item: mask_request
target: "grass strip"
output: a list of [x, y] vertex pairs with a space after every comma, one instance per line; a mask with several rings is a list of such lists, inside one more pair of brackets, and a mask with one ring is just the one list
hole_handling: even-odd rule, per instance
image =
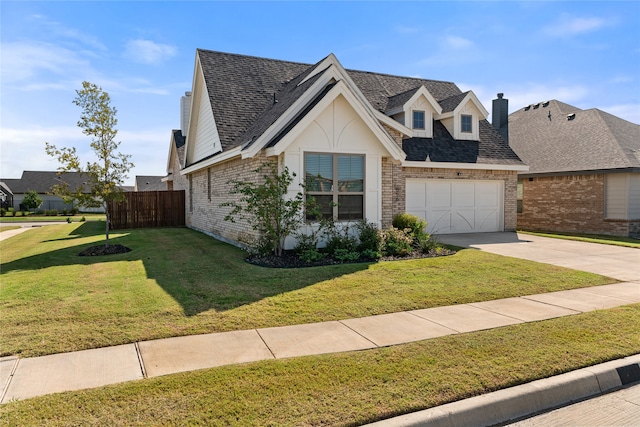
[[6, 425], [110, 425], [114, 426], [163, 425], [245, 426], [250, 425], [295, 426], [353, 426], [423, 409], [547, 377], [640, 352], [640, 304], [560, 318], [441, 338], [374, 350], [261, 362], [210, 369], [138, 381], [91, 390], [63, 393], [10, 403], [0, 407], [0, 417]]
[[619, 236], [584, 234], [563, 233], [557, 232], [541, 232], [525, 231], [519, 230], [518, 233], [554, 238], [603, 244], [627, 247], [636, 248], [640, 248], [640, 240], [636, 238]]
[[2, 291], [0, 295], [0, 335], [2, 355], [19, 354], [26, 357], [93, 348], [167, 337], [328, 321], [425, 308], [489, 300], [611, 283], [616, 280], [593, 274], [471, 250], [463, 250], [452, 256], [428, 259], [340, 265], [299, 269], [273, 269], [254, 266], [244, 262], [245, 252], [204, 235], [185, 228], [129, 230], [112, 232], [112, 241], [133, 248], [130, 253], [100, 257], [77, 257], [82, 249], [102, 241], [103, 222], [78, 224], [51, 225], [27, 232], [0, 243]]

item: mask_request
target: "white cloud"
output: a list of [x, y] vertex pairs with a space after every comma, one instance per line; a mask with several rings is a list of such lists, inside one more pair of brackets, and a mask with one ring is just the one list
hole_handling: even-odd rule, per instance
[[67, 77], [71, 74], [79, 75], [93, 74], [89, 61], [78, 55], [75, 51], [56, 45], [44, 42], [10, 42], [1, 44], [2, 56], [2, 76], [3, 84], [27, 81], [33, 82], [35, 77], [43, 72], [50, 73]]
[[[45, 140], [59, 147], [75, 147], [82, 163], [95, 160], [94, 155], [89, 145], [90, 139], [82, 133], [80, 128], [72, 126], [56, 127], [0, 128], [0, 150], [2, 178], [19, 178], [24, 170], [35, 170], [56, 171], [59, 165], [56, 160], [48, 156], [45, 152]], [[169, 129], [159, 130], [120, 130], [116, 138], [121, 144], [117, 151], [131, 155], [135, 168], [130, 172], [128, 182], [132, 183], [135, 175], [163, 175], [166, 171], [167, 152], [169, 144]]]
[[149, 40], [138, 39], [127, 42], [125, 49], [125, 56], [135, 62], [147, 64], [159, 64], [174, 56], [177, 52], [176, 47], [169, 45], [156, 43]]
[[458, 50], [470, 48], [475, 44], [471, 41], [462, 37], [456, 36], [449, 36], [444, 39], [445, 48]]
[[53, 21], [42, 15], [33, 15], [29, 17], [33, 24], [40, 27], [45, 30], [51, 35], [61, 37], [101, 51], [107, 51], [107, 47], [97, 38], [89, 34], [80, 31], [74, 28], [64, 26], [64, 25], [57, 21]]
[[555, 22], [543, 28], [543, 33], [555, 37], [562, 37], [576, 35], [595, 31], [609, 24], [605, 19], [597, 17], [573, 17], [566, 15]]
[[618, 117], [636, 124], [640, 124], [640, 104], [619, 104], [617, 105], [611, 105], [609, 106], [597, 107], [601, 110]]

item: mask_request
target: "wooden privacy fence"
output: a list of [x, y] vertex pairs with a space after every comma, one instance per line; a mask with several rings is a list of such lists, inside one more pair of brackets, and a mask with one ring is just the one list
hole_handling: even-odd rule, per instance
[[125, 199], [120, 202], [110, 202], [109, 207], [111, 214], [111, 226], [113, 229], [136, 228], [163, 227], [185, 226], [185, 190], [178, 191], [157, 191], [129, 192], [125, 193]]

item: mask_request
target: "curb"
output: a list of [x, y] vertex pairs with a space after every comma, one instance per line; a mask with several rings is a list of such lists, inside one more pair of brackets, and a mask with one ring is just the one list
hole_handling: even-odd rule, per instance
[[640, 354], [631, 356], [544, 379], [428, 409], [366, 425], [372, 427], [489, 427], [516, 420], [603, 394], [620, 388], [625, 385], [640, 381]]

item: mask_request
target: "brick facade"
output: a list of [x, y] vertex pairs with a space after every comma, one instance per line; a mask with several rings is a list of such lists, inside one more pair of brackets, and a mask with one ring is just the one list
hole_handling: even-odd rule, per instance
[[237, 200], [241, 197], [231, 193], [233, 180], [255, 181], [261, 178], [254, 171], [264, 163], [277, 160], [275, 158], [269, 159], [262, 155], [252, 159], [235, 159], [203, 169], [181, 177], [181, 181], [174, 180], [174, 189], [185, 189], [186, 226], [228, 242], [236, 244], [242, 244], [254, 241], [258, 236], [249, 223], [239, 218], [235, 218], [235, 222], [225, 221], [224, 217], [231, 211], [232, 207], [220, 207], [221, 203]]
[[541, 177], [527, 178], [523, 179], [523, 212], [517, 215], [518, 229], [537, 231], [548, 231], [614, 235], [627, 236], [640, 233], [640, 219], [635, 221], [606, 219], [605, 210], [605, 174], [586, 174], [584, 175]]

